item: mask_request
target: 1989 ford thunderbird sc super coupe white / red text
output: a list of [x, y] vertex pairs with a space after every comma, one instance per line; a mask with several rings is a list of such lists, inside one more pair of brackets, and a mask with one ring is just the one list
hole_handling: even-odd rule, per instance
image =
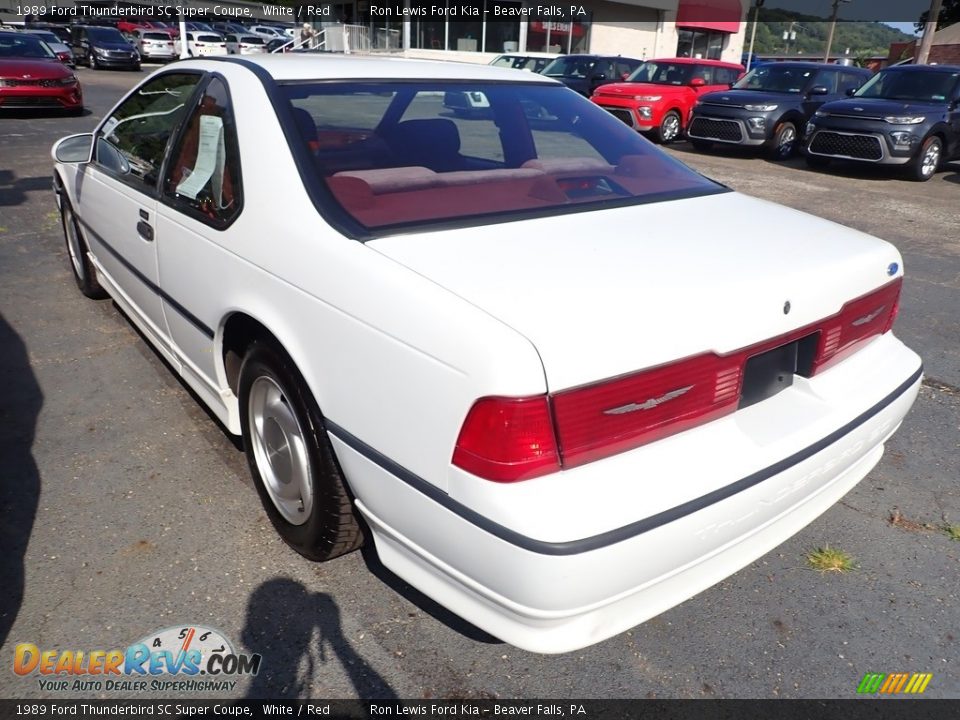
[[[804, 214], [740, 195], [684, 167], [577, 93], [538, 75], [483, 66], [342, 57], [266, 56], [179, 62], [153, 74], [123, 99], [90, 135], [68, 137], [54, 146], [54, 179], [75, 279], [86, 296], [111, 296], [231, 432], [241, 435], [264, 508], [287, 543], [308, 558], [328, 559], [357, 547], [368, 533], [386, 567], [474, 624], [519, 647], [541, 652], [563, 652], [608, 638], [696, 594], [778, 545], [835, 503], [872, 469], [918, 393], [921, 360], [891, 333], [902, 283], [901, 257], [888, 243]], [[490, 111], [468, 119], [455, 117], [442, 103], [447, 92], [483, 93]]]

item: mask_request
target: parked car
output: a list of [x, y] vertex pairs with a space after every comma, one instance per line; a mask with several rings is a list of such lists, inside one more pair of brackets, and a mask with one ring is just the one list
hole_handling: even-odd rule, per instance
[[258, 24], [247, 27], [247, 32], [259, 35], [267, 39], [274, 39], [279, 38], [289, 40], [290, 36], [280, 29], [269, 25]]
[[489, 64], [496, 67], [524, 70], [536, 73], [541, 73], [547, 65], [558, 57], [555, 53], [526, 52], [524, 53], [507, 53], [499, 55], [492, 60]]
[[[199, 57], [215, 55], [227, 55], [227, 49], [224, 37], [216, 33], [204, 31], [189, 31], [186, 33], [187, 43], [187, 51], [190, 56], [195, 56]], [[181, 55], [181, 45], [182, 39], [178, 38], [175, 42], [174, 45], [177, 56]]]
[[590, 97], [599, 86], [609, 83], [623, 81], [641, 65], [643, 61], [631, 58], [618, 56], [584, 55], [563, 55], [551, 62], [542, 72], [544, 76], [557, 79], [586, 97]]
[[198, 32], [203, 32], [216, 33], [216, 30], [208, 23], [197, 21], [189, 21], [184, 24], [187, 30]]
[[83, 110], [82, 88], [74, 72], [63, 64], [45, 42], [29, 33], [6, 31], [0, 31], [0, 110], [50, 108], [62, 110], [79, 115]]
[[668, 143], [680, 137], [687, 125], [696, 100], [705, 93], [722, 89], [729, 89], [744, 72], [743, 66], [719, 61], [682, 58], [647, 60], [622, 83], [611, 83], [600, 86], [590, 99], [639, 132], [649, 133], [661, 143]]
[[262, 53], [266, 52], [266, 41], [262, 36], [253, 34], [227, 34], [225, 37], [225, 44], [228, 54], [239, 54], [244, 55]]
[[134, 34], [134, 41], [143, 61], [166, 62], [174, 60], [178, 57], [175, 46], [175, 42], [164, 29], [138, 29]]
[[61, 62], [74, 69], [76, 65], [72, 50], [69, 46], [61, 41], [60, 37], [51, 31], [29, 28], [26, 32], [40, 39], [47, 44]]
[[212, 29], [225, 36], [229, 34], [248, 34], [247, 28], [243, 25], [233, 22], [213, 22], [211, 25]]
[[868, 69], [836, 65], [800, 62], [767, 63], [753, 69], [730, 89], [703, 95], [695, 105], [687, 134], [696, 150], [707, 150], [715, 143], [764, 148], [773, 159], [783, 160], [792, 156], [799, 146], [806, 123], [817, 109], [826, 102], [844, 97], [861, 86], [872, 75]]
[[100, 69], [117, 67], [135, 70], [140, 70], [141, 58], [136, 48], [114, 27], [87, 25], [71, 25], [73, 53], [78, 63], [87, 65], [92, 69]]
[[[286, 543], [309, 559], [328, 559], [372, 540], [385, 567], [485, 631], [527, 650], [558, 653], [598, 642], [664, 611], [759, 558], [832, 506], [873, 468], [919, 392], [921, 359], [892, 334], [902, 281], [901, 257], [892, 245], [852, 229], [734, 192], [686, 167], [589, 101], [538, 75], [456, 63], [290, 55], [179, 61], [140, 83], [88, 134], [65, 138], [54, 146], [54, 180], [73, 277], [85, 296], [110, 296], [229, 431], [240, 435], [263, 508]], [[447, 118], [441, 96], [450, 89], [482, 92], [491, 103], [491, 116], [461, 123]], [[542, 106], [535, 123], [523, 107]]]
[[273, 38], [275, 39], [266, 40], [264, 48], [266, 53], [283, 52], [287, 52], [293, 49], [294, 42], [292, 39], [288, 38], [283, 39], [279, 38]]
[[24, 29], [29, 32], [40, 31], [44, 31], [51, 32], [56, 35], [59, 42], [69, 45], [71, 39], [69, 26], [63, 24], [48, 22], [32, 22], [24, 24]]
[[909, 175], [919, 181], [930, 180], [944, 161], [960, 158], [960, 66], [938, 65], [906, 65], [880, 71], [849, 99], [828, 103], [820, 108], [806, 127], [806, 157], [809, 164], [822, 167], [835, 160], [907, 167]]

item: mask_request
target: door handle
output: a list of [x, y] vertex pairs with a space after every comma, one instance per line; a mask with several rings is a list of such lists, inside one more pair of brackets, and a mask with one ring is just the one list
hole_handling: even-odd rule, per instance
[[143, 239], [147, 241], [153, 241], [154, 237], [154, 232], [152, 226], [141, 220], [137, 225], [137, 231], [141, 237]]

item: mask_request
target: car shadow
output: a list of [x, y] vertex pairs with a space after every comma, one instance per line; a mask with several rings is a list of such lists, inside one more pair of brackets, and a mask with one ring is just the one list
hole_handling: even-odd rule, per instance
[[260, 584], [249, 597], [245, 623], [240, 640], [247, 649], [262, 656], [260, 670], [251, 683], [246, 694], [247, 699], [285, 699], [308, 698], [314, 690], [310, 681], [317, 676], [317, 664], [337, 659], [353, 686], [357, 697], [362, 699], [397, 700], [397, 694], [385, 678], [360, 655], [344, 635], [338, 606], [328, 593], [310, 591], [300, 582], [289, 578], [279, 577]]
[[0, 170], [0, 206], [15, 206], [24, 203], [29, 192], [40, 192], [51, 193], [52, 181], [50, 176], [18, 178], [15, 172], [10, 170]]
[[25, 591], [25, 555], [37, 511], [40, 492], [40, 474], [32, 453], [36, 424], [43, 402], [43, 394], [31, 368], [25, 342], [0, 314], [0, 396], [0, 513], [0, 588], [0, 647], [4, 644], [20, 610]]
[[488, 644], [504, 644], [501, 640], [485, 632], [439, 604], [403, 580], [383, 565], [376, 550], [371, 531], [364, 523], [363, 529], [366, 540], [360, 551], [368, 570], [378, 579], [409, 602], [442, 624], [473, 641]]
[[943, 179], [948, 182], [960, 184], [960, 161], [946, 164], [943, 169], [948, 171], [950, 173], [944, 175]]

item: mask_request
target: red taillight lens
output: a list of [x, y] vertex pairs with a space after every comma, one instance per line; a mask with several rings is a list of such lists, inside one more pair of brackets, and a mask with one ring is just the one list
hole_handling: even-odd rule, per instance
[[891, 330], [898, 311], [902, 277], [876, 291], [846, 303], [839, 314], [793, 332], [725, 355], [705, 354], [611, 380], [553, 394], [526, 398], [486, 397], [475, 402], [463, 424], [453, 457], [453, 464], [482, 478], [499, 482], [513, 482], [588, 463], [695, 427], [734, 411], [740, 403], [744, 371], [748, 359], [792, 342], [818, 339], [813, 363], [808, 359], [798, 374], [813, 375], [857, 350], [864, 341]]
[[840, 313], [824, 321], [821, 325], [821, 335], [812, 371], [813, 375], [837, 362], [852, 353], [863, 341], [886, 332], [892, 328], [899, 310], [899, 302], [902, 286], [902, 276], [876, 291], [846, 303]]
[[453, 457], [453, 464], [484, 479], [500, 482], [510, 482], [527, 479], [558, 470], [560, 465], [548, 398], [544, 395], [528, 398], [487, 397], [477, 400], [469, 412], [459, 435]]
[[676, 433], [733, 411], [739, 400], [743, 359], [739, 356], [721, 357], [710, 353], [625, 377], [556, 394], [553, 401], [564, 467], [574, 467]]

